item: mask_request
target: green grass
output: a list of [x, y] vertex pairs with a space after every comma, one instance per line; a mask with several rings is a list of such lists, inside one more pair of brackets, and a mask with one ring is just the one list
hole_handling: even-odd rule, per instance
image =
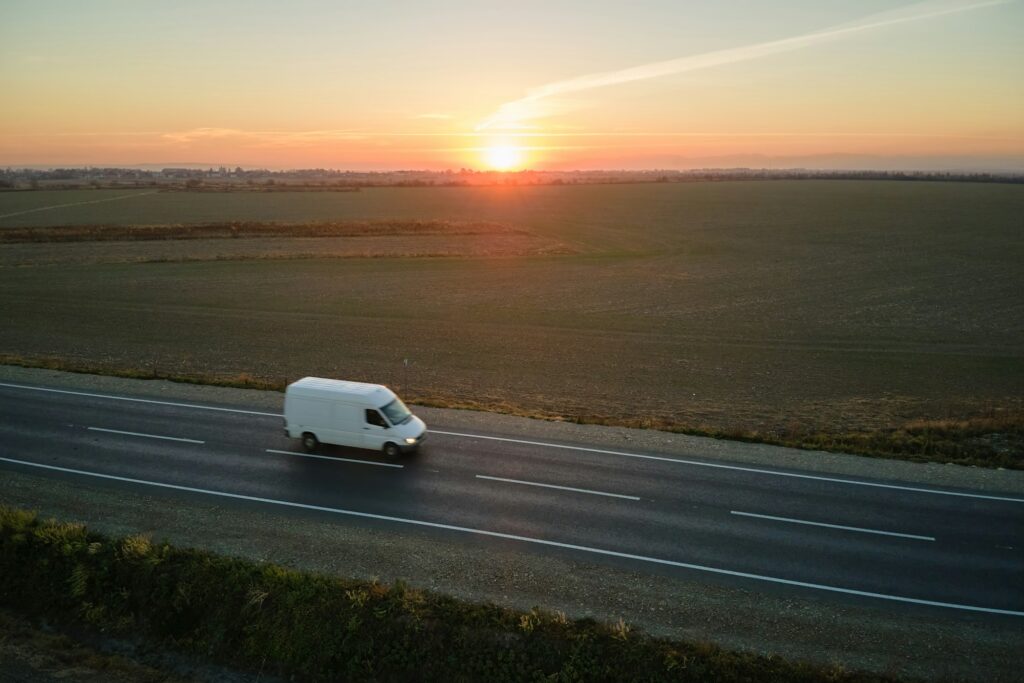
[[608, 625], [536, 609], [525, 612], [463, 601], [406, 586], [340, 579], [175, 547], [140, 536], [113, 539], [89, 532], [83, 525], [40, 519], [33, 513], [0, 506], [0, 603], [30, 616], [100, 632], [128, 635], [194, 652], [237, 667], [306, 680], [597, 681], [850, 681], [891, 680], [884, 677], [724, 650], [713, 645], [649, 637], [621, 621]]
[[[1017, 302], [1024, 287], [1024, 242], [1019, 238], [1024, 188], [1010, 185], [782, 181], [554, 187], [375, 189], [354, 193], [199, 194], [157, 193], [118, 201], [41, 211], [0, 220], [0, 230], [49, 225], [198, 224], [237, 221], [445, 221], [497, 223], [569, 246], [576, 254], [498, 258], [401, 258], [67, 265], [0, 268], [0, 305], [8, 323], [0, 327], [0, 353], [108, 368], [152, 368], [164, 375], [294, 378], [311, 374], [387, 383], [413, 399], [492, 407], [514, 404], [516, 411], [583, 421], [660, 425], [706, 433], [744, 435], [875, 454], [912, 450], [915, 457], [970, 462], [972, 458], [903, 428], [916, 420], [959, 420], [1024, 412], [1024, 311]], [[103, 192], [0, 194], [0, 216], [12, 210], [14, 200], [48, 206]], [[998, 452], [1006, 431], [970, 437]], [[887, 432], [907, 446], [895, 449], [876, 446]], [[977, 458], [1008, 467], [1002, 456]]]

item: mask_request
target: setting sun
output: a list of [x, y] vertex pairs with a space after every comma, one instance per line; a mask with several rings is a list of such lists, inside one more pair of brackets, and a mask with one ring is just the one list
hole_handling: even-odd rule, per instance
[[[178, 0], [0, 0], [0, 349], [0, 444], [0, 521], [0, 671], [0, 682], [48, 680], [71, 651], [79, 682], [110, 666], [109, 632], [118, 638], [117, 681], [171, 678], [187, 666], [234, 679], [362, 680], [683, 679], [807, 680], [1024, 680], [1024, 0], [443, 0]], [[296, 639], [276, 626], [302, 623]]]
[[486, 148], [484, 152], [485, 161], [492, 169], [502, 171], [515, 170], [522, 166], [524, 159], [524, 150], [519, 147], [511, 145], [497, 145]]

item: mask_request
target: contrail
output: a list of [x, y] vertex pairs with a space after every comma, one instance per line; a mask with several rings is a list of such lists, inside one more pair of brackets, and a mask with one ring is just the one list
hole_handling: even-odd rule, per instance
[[903, 23], [914, 22], [941, 16], [1005, 4], [1013, 0], [935, 0], [911, 5], [895, 10], [871, 15], [851, 24], [839, 25], [817, 32], [784, 39], [683, 57], [614, 71], [589, 74], [540, 86], [531, 90], [523, 98], [502, 104], [495, 113], [477, 126], [476, 130], [491, 128], [511, 129], [523, 127], [523, 121], [548, 115], [559, 108], [542, 101], [555, 96], [630, 82], [655, 78], [727, 64], [750, 60], [774, 54], [796, 50], [842, 38], [849, 35]]

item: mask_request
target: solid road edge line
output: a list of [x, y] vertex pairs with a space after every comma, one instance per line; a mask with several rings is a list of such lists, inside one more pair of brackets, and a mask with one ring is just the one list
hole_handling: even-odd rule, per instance
[[400, 464], [376, 462], [372, 461], [348, 458], [327, 456], [275, 449], [264, 449], [268, 453], [281, 454], [309, 458], [352, 463], [397, 468], [405, 468]]
[[507, 478], [476, 474], [475, 477], [480, 479], [539, 487], [595, 495], [639, 501], [639, 497], [630, 495], [610, 493], [593, 490], [527, 481]]
[[114, 400], [136, 402], [187, 408], [236, 413], [281, 418], [281, 414], [240, 409], [174, 402], [140, 398], [111, 395], [44, 387], [36, 387], [4, 382], [0, 382], [0, 387], [5, 387], [28, 390], [81, 396]]
[[198, 444], [205, 444], [205, 441], [193, 439], [167, 436], [157, 435], [127, 431], [90, 426], [85, 429], [92, 431], [115, 434], [148, 438], [155, 439], [189, 443]]
[[965, 611], [1024, 617], [1024, 611], [1002, 609], [898, 596], [787, 579], [682, 562], [511, 534], [433, 522], [293, 502], [137, 479], [49, 465], [0, 456], [0, 460], [13, 464], [162, 488], [295, 508], [446, 530], [486, 536], [619, 558], [765, 582], [890, 601]]
[[912, 539], [916, 540], [935, 541], [935, 537], [902, 533], [827, 523], [776, 516], [753, 513], [731, 510], [729, 514], [740, 516], [775, 521], [850, 531], [880, 535]]

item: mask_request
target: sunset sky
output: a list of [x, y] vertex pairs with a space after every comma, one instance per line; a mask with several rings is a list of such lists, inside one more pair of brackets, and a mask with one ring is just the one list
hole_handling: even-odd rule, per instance
[[1024, 170], [1024, 0], [940, 0], [916, 3], [885, 0], [749, 0], [634, 2], [557, 1], [487, 2], [479, 0], [354, 2], [301, 0], [282, 2], [4, 0], [0, 7], [0, 166], [182, 164], [283, 168], [399, 169], [494, 168], [510, 169], [675, 168], [735, 166]]

